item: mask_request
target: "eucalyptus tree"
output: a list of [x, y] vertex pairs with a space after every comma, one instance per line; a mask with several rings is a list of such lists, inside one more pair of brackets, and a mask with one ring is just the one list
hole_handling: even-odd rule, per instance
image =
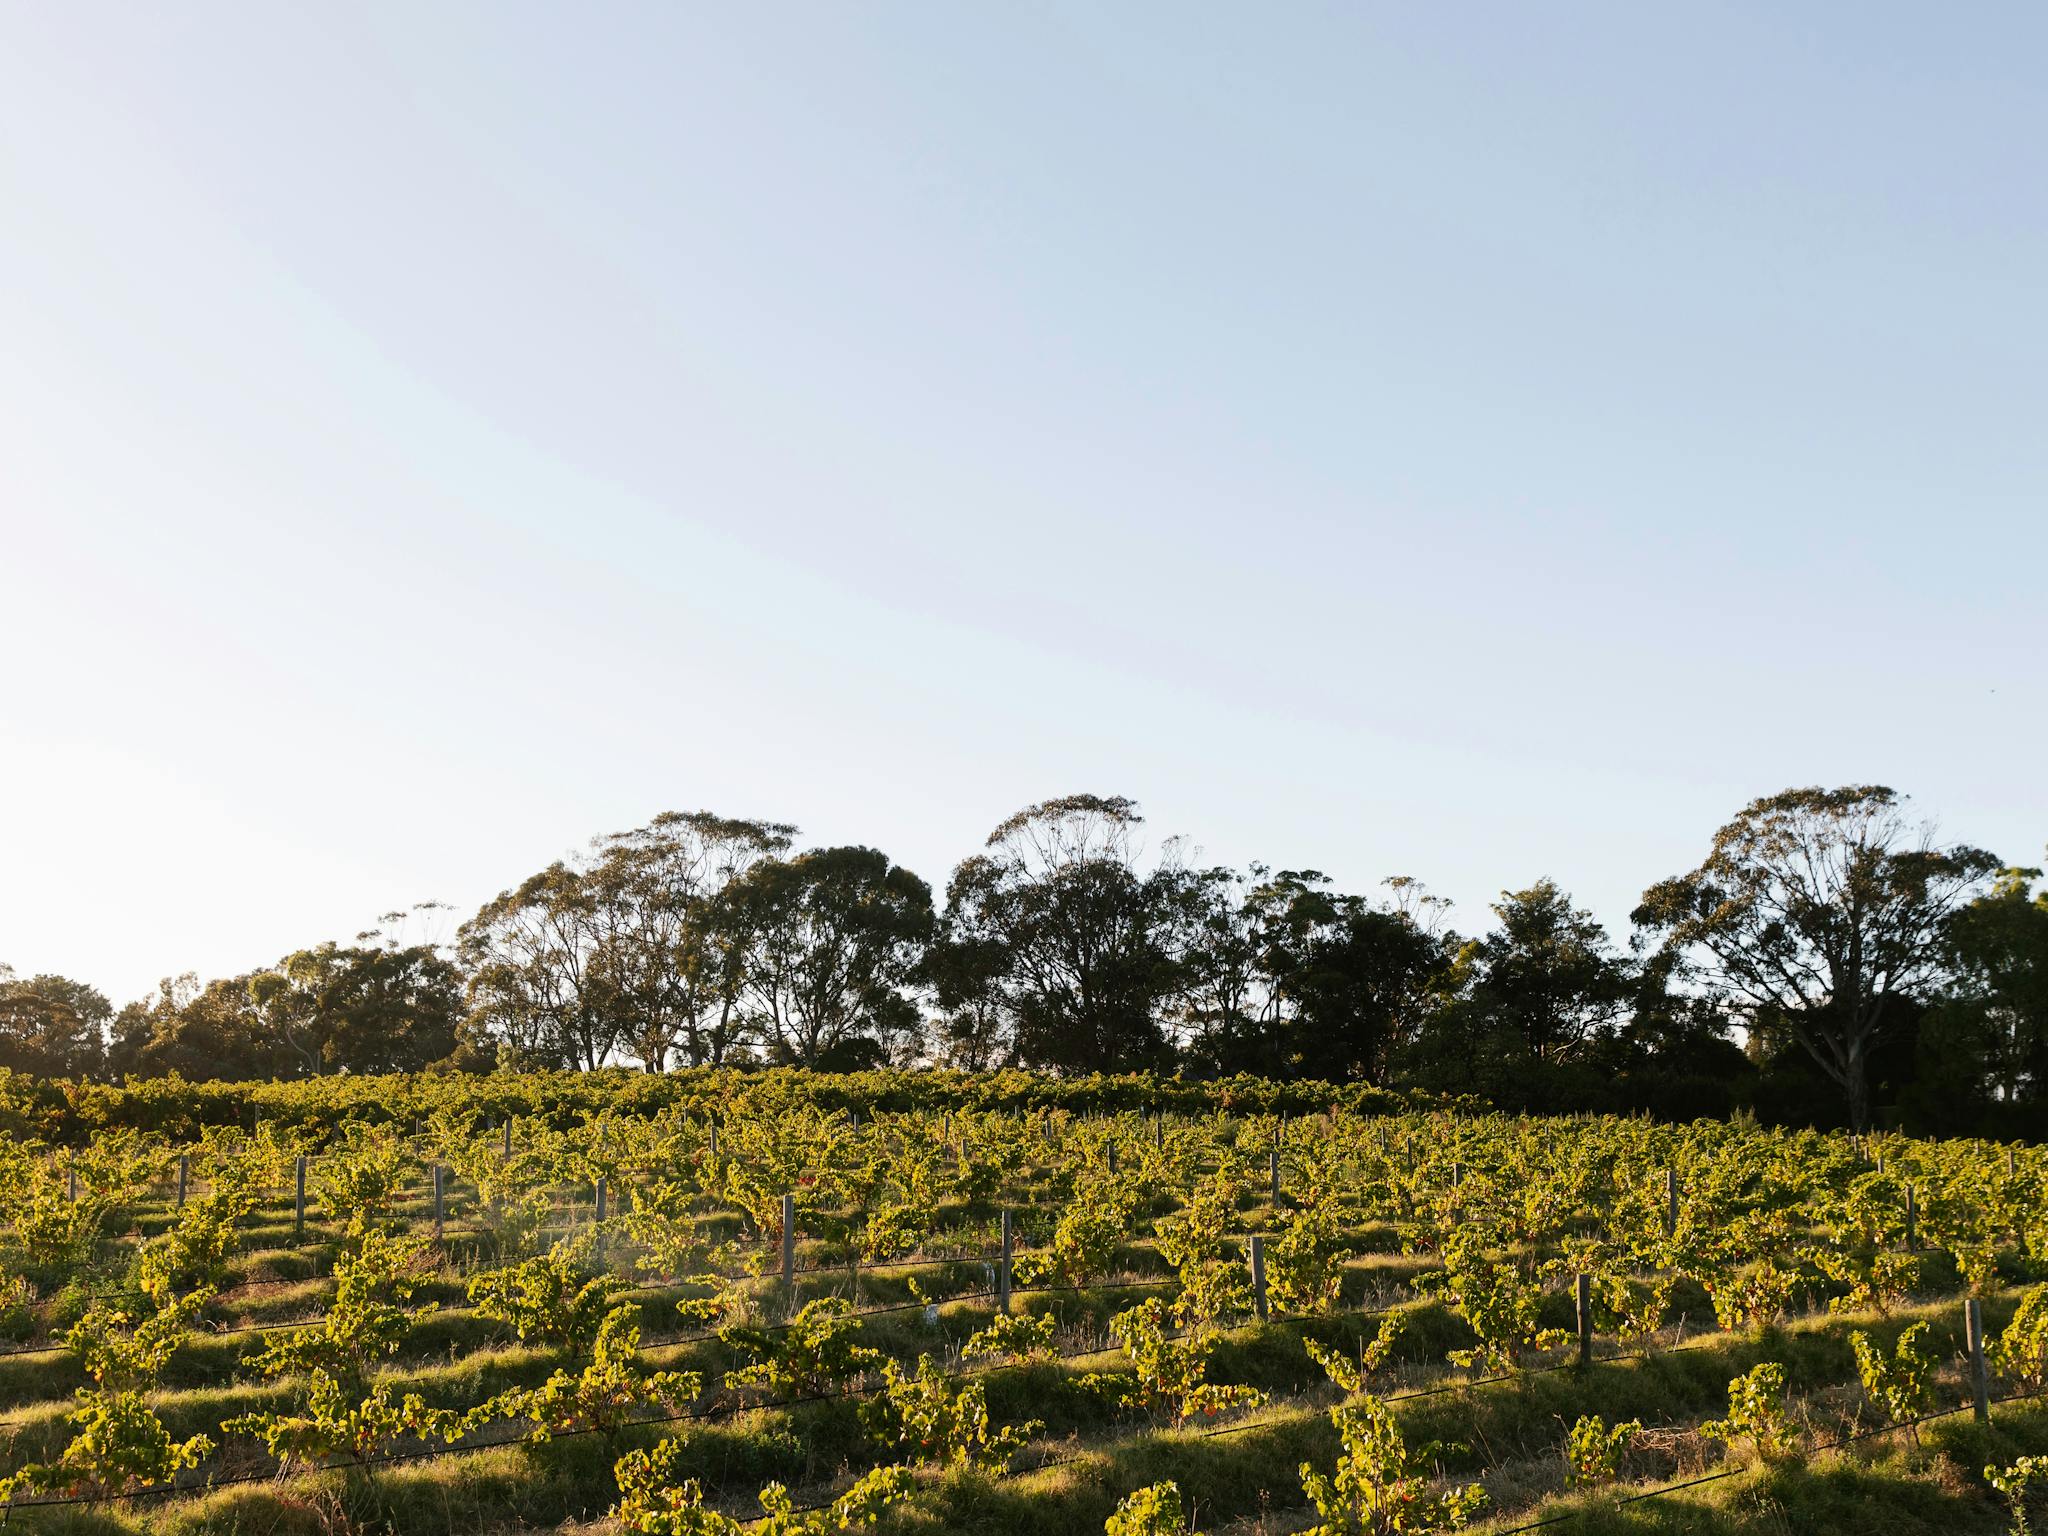
[[625, 1016], [607, 978], [608, 969], [601, 956], [608, 926], [595, 889], [582, 870], [560, 860], [484, 904], [459, 932], [457, 945], [465, 967], [472, 1022], [524, 1063], [589, 1070], [606, 1064], [627, 1032]]
[[306, 1059], [279, 1039], [250, 992], [254, 972], [202, 982], [190, 972], [161, 980], [153, 997], [125, 1005], [112, 1021], [109, 1062], [111, 1072], [151, 1075], [179, 1074], [189, 1079], [259, 1079], [305, 1075], [309, 1070]]
[[1203, 876], [1200, 943], [1191, 954], [1192, 983], [1188, 997], [1196, 1060], [1211, 1070], [1382, 1083], [1389, 1074], [1393, 1058], [1441, 1007], [1458, 941], [1441, 927], [1445, 903], [1405, 876], [1384, 882], [1392, 895], [1382, 901], [1334, 890], [1328, 877], [1316, 871], [1274, 871], [1255, 864], [1243, 875], [1214, 869]]
[[[246, 990], [268, 1033], [285, 1049], [295, 1072], [314, 1075], [330, 1071], [381, 1072], [417, 1070], [449, 1057], [456, 1050], [462, 1014], [462, 977], [442, 945], [425, 938], [409, 941], [403, 927], [412, 912], [385, 913], [382, 928], [359, 933], [352, 944], [325, 943], [288, 954], [273, 968], [250, 976]], [[446, 911], [440, 903], [423, 903], [418, 913]]]
[[688, 1064], [719, 1063], [734, 1042], [743, 956], [722, 904], [723, 893], [758, 863], [787, 849], [796, 829], [785, 824], [724, 818], [699, 812], [662, 814], [644, 827], [597, 839], [585, 857], [557, 862], [485, 904], [458, 935], [474, 1022], [522, 1055], [545, 1063], [589, 1069], [626, 1055], [658, 1071], [678, 1052]]
[[1937, 990], [1947, 972], [1945, 937], [1952, 915], [1999, 865], [1993, 855], [1970, 846], [1938, 846], [1931, 826], [1909, 820], [1901, 796], [1883, 785], [1791, 789], [1755, 800], [1716, 833], [1706, 859], [1695, 869], [1647, 889], [1633, 920], [1697, 981], [1729, 998], [1752, 1030], [1787, 1031], [1844, 1093], [1852, 1127], [1862, 1131], [1870, 1121], [1868, 1065], [1871, 1046], [1888, 1014]]
[[1465, 952], [1470, 974], [1467, 1002], [1528, 1061], [1543, 1067], [1559, 1066], [1580, 1054], [1592, 1041], [1614, 1032], [1628, 1015], [1638, 993], [1633, 968], [1613, 946], [1604, 927], [1547, 877], [1520, 891], [1504, 891], [1492, 908], [1498, 925]]
[[1285, 872], [1275, 877], [1266, 866], [1255, 864], [1243, 872], [1221, 867], [1199, 872], [1194, 887], [1193, 934], [1179, 1000], [1180, 1027], [1189, 1060], [1201, 1070], [1256, 1073], [1276, 1077], [1289, 1075], [1284, 1028], [1292, 1013], [1275, 975], [1279, 958], [1271, 919], [1278, 887], [1298, 879], [1321, 880], [1321, 876]]
[[[999, 1045], [1025, 1064], [1072, 1072], [1132, 1070], [1171, 1062], [1173, 1013], [1189, 979], [1189, 957], [1196, 938], [1199, 879], [1181, 867], [1172, 844], [1149, 868], [1140, 860], [1138, 807], [1127, 798], [1073, 795], [1027, 807], [996, 827], [983, 851], [960, 864], [949, 883], [944, 946], [973, 945], [986, 961], [975, 978], [980, 1014], [999, 1035]], [[957, 952], [940, 956], [941, 967], [956, 961]]]
[[101, 1072], [107, 1053], [107, 1029], [114, 1012], [107, 998], [91, 985], [52, 974], [19, 979], [10, 967], [0, 963], [0, 1067], [42, 1076], [84, 1078]]
[[1990, 889], [1955, 911], [1945, 936], [1952, 975], [1934, 1020], [1942, 1042], [1959, 1060], [1944, 1063], [1951, 1079], [1974, 1077], [1973, 1087], [1985, 1100], [2004, 1105], [2028, 1104], [2033, 1112], [2028, 1128], [2038, 1132], [2042, 1106], [2048, 1102], [2048, 887], [2035, 888], [2042, 872], [2037, 868], [2001, 869]]
[[1443, 1007], [1450, 988], [1459, 937], [1442, 924], [1448, 904], [1405, 876], [1384, 881], [1392, 895], [1383, 900], [1328, 891], [1312, 877], [1284, 877], [1265, 895], [1269, 966], [1288, 1013], [1288, 1065], [1293, 1074], [1333, 1081], [1387, 1082], [1397, 1054], [1410, 1045]]
[[856, 1042], [869, 1041], [884, 1058], [916, 1043], [919, 1015], [909, 991], [921, 974], [935, 919], [928, 883], [869, 847], [833, 847], [760, 862], [728, 889], [721, 903], [743, 956], [743, 1016], [772, 1059], [812, 1068], [843, 1057]]
[[663, 1070], [673, 1059], [690, 1066], [722, 1064], [741, 1036], [739, 1004], [746, 963], [744, 935], [729, 921], [723, 895], [760, 863], [788, 852], [797, 828], [785, 824], [699, 813], [662, 812], [645, 827], [601, 839], [585, 878], [597, 895], [606, 925], [598, 960], [607, 992], [624, 1015], [626, 1048], [651, 1071]]
[[978, 924], [980, 909], [962, 897], [957, 877], [949, 889], [946, 910], [939, 916], [924, 967], [923, 980], [935, 1010], [931, 1022], [933, 1055], [941, 1065], [979, 1073], [1015, 1064], [1016, 1058], [1001, 986], [1009, 964], [1009, 952], [1001, 936]]

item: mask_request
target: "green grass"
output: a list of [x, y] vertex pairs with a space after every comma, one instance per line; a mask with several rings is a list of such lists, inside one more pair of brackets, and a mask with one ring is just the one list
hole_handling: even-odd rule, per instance
[[2048, 1453], [2048, 1409], [2034, 1403], [1997, 1406], [1989, 1428], [1961, 1415], [1923, 1427], [1921, 1447], [1899, 1431], [1801, 1462], [1748, 1469], [1733, 1477], [1623, 1504], [1618, 1495], [1648, 1492], [1658, 1484], [1628, 1487], [1611, 1494], [1558, 1498], [1479, 1528], [1504, 1531], [1536, 1518], [1573, 1514], [1576, 1518], [1548, 1529], [1583, 1536], [1825, 1536], [1829, 1533], [1867, 1533], [1872, 1536], [1996, 1536], [2011, 1529], [2005, 1505], [1981, 1479], [1986, 1464], [2006, 1465], [2021, 1455]]

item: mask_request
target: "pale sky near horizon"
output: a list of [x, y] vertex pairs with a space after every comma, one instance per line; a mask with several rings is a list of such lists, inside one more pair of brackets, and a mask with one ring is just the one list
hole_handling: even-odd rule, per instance
[[0, 1], [0, 962], [89, 979], [121, 1003], [169, 972], [235, 973], [431, 896], [467, 909], [594, 835], [696, 807], [796, 821], [811, 842], [870, 842], [942, 886], [952, 864], [1023, 803], [1079, 790], [1126, 794], [1214, 860], [1323, 868], [1354, 889], [1406, 872], [1452, 899], [1467, 932], [1499, 889], [1553, 876], [1623, 937], [1643, 886], [1698, 862], [1715, 827], [1753, 796], [1800, 783], [1890, 782], [1953, 836], [2034, 863], [2048, 842], [2046, 625], [2048, 12], [2037, 6], [1786, 5], [118, 5]]

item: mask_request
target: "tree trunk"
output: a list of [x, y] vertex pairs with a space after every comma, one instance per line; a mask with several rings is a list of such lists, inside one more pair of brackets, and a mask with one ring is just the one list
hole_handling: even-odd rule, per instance
[[1844, 1077], [1852, 1131], [1860, 1136], [1869, 1129], [1870, 1112], [1867, 1077], [1862, 1041], [1851, 1041], [1846, 1057]]

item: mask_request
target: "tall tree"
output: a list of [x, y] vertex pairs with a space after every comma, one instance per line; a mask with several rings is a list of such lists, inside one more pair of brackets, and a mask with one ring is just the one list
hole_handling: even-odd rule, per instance
[[974, 925], [980, 914], [971, 901], [962, 901], [956, 884], [949, 887], [947, 909], [938, 923], [925, 961], [924, 982], [937, 1009], [933, 1025], [935, 1058], [941, 1065], [978, 1073], [1015, 1064], [1015, 1050], [1005, 1005], [1003, 985], [1008, 966], [1008, 951], [1000, 936]]
[[1484, 936], [1463, 942], [1433, 991], [1441, 1002], [1401, 1061], [1419, 1084], [1443, 1091], [1472, 1092], [1505, 1106], [1554, 1109], [1597, 1099], [1598, 1072], [1590, 1065], [1593, 1046], [1612, 1038], [1627, 1016], [1635, 991], [1630, 964], [1614, 948], [1603, 928], [1547, 878], [1519, 891], [1504, 891], [1492, 908], [1497, 923]]
[[450, 1056], [457, 1049], [462, 997], [461, 978], [453, 963], [433, 944], [389, 941], [373, 930], [348, 947], [329, 942], [288, 955], [274, 968], [250, 978], [249, 995], [267, 1025], [292, 1053], [304, 1073], [416, 1071]]
[[163, 1021], [175, 1012], [182, 1000], [196, 994], [200, 988], [195, 973], [186, 973], [182, 976], [161, 978], [153, 995], [124, 1004], [116, 1011], [107, 1031], [107, 1073], [110, 1078], [150, 1075], [161, 1070], [149, 1051]]
[[1180, 1033], [1185, 1036], [1191, 1063], [1206, 1071], [1288, 1075], [1283, 1026], [1290, 1016], [1278, 974], [1281, 969], [1275, 932], [1276, 892], [1298, 879], [1319, 880], [1321, 876], [1272, 875], [1266, 866], [1254, 864], [1246, 873], [1220, 867], [1197, 872], [1190, 887], [1193, 920], [1180, 996]]
[[785, 824], [698, 813], [662, 812], [645, 827], [601, 839], [586, 877], [605, 920], [598, 961], [607, 991], [625, 1017], [625, 1044], [649, 1071], [663, 1071], [674, 1056], [690, 1066], [722, 1063], [739, 1036], [738, 1002], [745, 955], [719, 902], [723, 893], [763, 860], [787, 853], [797, 829]]
[[18, 979], [10, 967], [0, 963], [0, 1067], [42, 1076], [86, 1079], [102, 1072], [106, 1058], [106, 1031], [114, 1011], [105, 996], [87, 984], [51, 974]]
[[589, 1070], [603, 1065], [616, 1051], [626, 1027], [601, 951], [609, 925], [597, 895], [581, 871], [559, 861], [486, 903], [458, 934], [459, 951], [467, 974], [472, 1024], [509, 1048], [515, 1057], [538, 1065]]
[[720, 894], [759, 861], [787, 849], [795, 829], [778, 823], [735, 820], [701, 813], [664, 813], [642, 828], [597, 839], [586, 857], [558, 862], [486, 904], [458, 935], [475, 1026], [538, 1063], [592, 1069], [624, 1054], [660, 1071], [677, 1051], [690, 1064], [721, 1061], [734, 1039], [741, 959]]
[[1300, 1075], [1334, 1081], [1387, 1082], [1397, 1053], [1413, 1041], [1442, 1007], [1457, 946], [1457, 935], [1435, 928], [1443, 904], [1404, 881], [1395, 892], [1414, 901], [1379, 905], [1362, 896], [1336, 897], [1307, 889], [1288, 893], [1274, 949], [1282, 991], [1292, 1008], [1290, 1069]]
[[1951, 915], [1999, 864], [1989, 853], [1968, 846], [1936, 846], [1931, 827], [1908, 820], [1901, 797], [1886, 786], [1790, 789], [1754, 801], [1716, 833], [1709, 855], [1697, 869], [1650, 887], [1635, 914], [1636, 923], [1689, 965], [1694, 978], [1734, 1000], [1752, 1028], [1786, 1029], [1843, 1093], [1854, 1129], [1869, 1125], [1869, 1051], [1889, 1008], [1935, 989], [1945, 970], [1943, 938]]
[[1378, 905], [1365, 896], [1332, 891], [1326, 876], [1314, 871], [1271, 872], [1256, 864], [1244, 878], [1212, 870], [1203, 883], [1208, 898], [1193, 967], [1199, 982], [1191, 997], [1199, 1058], [1214, 1069], [1341, 1081], [1384, 1081], [1396, 1050], [1410, 1041], [1440, 1004], [1456, 938], [1438, 931], [1444, 904], [1404, 877], [1386, 882], [1394, 898]]
[[1966, 1065], [1984, 1098], [2007, 1105], [2048, 1102], [2048, 888], [2034, 889], [2043, 872], [2035, 867], [2000, 870], [1990, 890], [1957, 909], [1948, 927], [1947, 944], [1952, 966], [1951, 984], [1932, 1022], [1950, 1051], [1969, 1056]]
[[252, 984], [261, 973], [255, 972], [201, 982], [191, 973], [162, 980], [155, 998], [125, 1007], [115, 1021], [116, 1060], [148, 1076], [175, 1073], [194, 1080], [270, 1079], [308, 1075], [311, 1069], [306, 1056], [281, 1039], [252, 995]]
[[1134, 802], [1121, 797], [1074, 795], [1029, 806], [994, 829], [983, 852], [961, 863], [948, 886], [947, 943], [987, 946], [1001, 961], [985, 978], [991, 1016], [1001, 1017], [1006, 1046], [1025, 1064], [1072, 1072], [1125, 1070], [1163, 1065], [1171, 1059], [1169, 1016], [1186, 983], [1195, 882], [1171, 856], [1149, 869], [1140, 868], [1135, 836], [1143, 821]]
[[1499, 925], [1472, 948], [1473, 973], [1468, 1001], [1495, 1027], [1520, 1044], [1524, 1057], [1540, 1066], [1557, 1066], [1575, 1057], [1591, 1041], [1616, 1028], [1627, 1013], [1635, 992], [1628, 966], [1613, 947], [1604, 927], [1547, 878], [1526, 889], [1506, 893], [1492, 906]]
[[838, 846], [760, 862], [730, 888], [726, 903], [745, 939], [745, 996], [749, 1020], [774, 1059], [811, 1068], [843, 1061], [884, 1059], [916, 1038], [919, 1013], [905, 991], [920, 971], [933, 929], [932, 895], [927, 882], [870, 848]]

